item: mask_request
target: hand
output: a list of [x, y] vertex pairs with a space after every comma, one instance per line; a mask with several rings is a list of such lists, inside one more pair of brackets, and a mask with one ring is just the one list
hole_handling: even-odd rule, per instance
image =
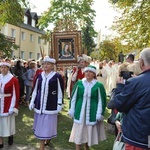
[[120, 132], [122, 131], [121, 126], [120, 120], [119, 122], [117, 119], [115, 123], [119, 133]]
[[100, 116], [96, 118], [97, 122], [102, 121], [104, 120], [104, 116], [102, 115], [100, 115]]
[[13, 114], [15, 112], [11, 110], [9, 111], [9, 115]]
[[131, 75], [132, 77], [136, 77], [138, 75], [132, 74]]
[[68, 114], [68, 116], [72, 118], [74, 117], [73, 111], [72, 113], [69, 109]]
[[62, 109], [62, 106], [61, 105], [57, 105], [57, 109], [59, 113]]
[[117, 84], [118, 83], [124, 84], [124, 80], [123, 77], [119, 77], [117, 80]]
[[34, 104], [30, 103], [29, 106], [30, 111], [31, 110], [34, 109]]

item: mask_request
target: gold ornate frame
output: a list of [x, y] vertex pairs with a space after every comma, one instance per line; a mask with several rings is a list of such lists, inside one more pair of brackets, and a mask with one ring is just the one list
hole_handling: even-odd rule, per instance
[[[69, 32], [53, 32], [51, 36], [51, 56], [56, 59], [57, 64], [64, 65], [69, 65], [73, 64], [73, 65], [77, 63], [77, 55], [80, 55], [81, 53], [82, 48], [81, 47], [81, 32], [79, 31], [73, 31]], [[68, 45], [69, 53], [70, 54], [64, 55], [64, 49], [65, 45]]]

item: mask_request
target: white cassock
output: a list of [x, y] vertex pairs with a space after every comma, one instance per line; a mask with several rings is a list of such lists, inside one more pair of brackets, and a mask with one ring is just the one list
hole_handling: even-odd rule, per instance
[[72, 76], [73, 74], [72, 75], [72, 71], [73, 70], [69, 69], [67, 71], [68, 82], [67, 80], [67, 89], [66, 90], [68, 98], [70, 98], [71, 94], [70, 92], [70, 88]]
[[116, 87], [116, 83], [118, 75], [118, 67], [115, 63], [113, 66], [112, 64], [112, 87], [110, 88], [113, 88], [109, 90], [111, 90]]
[[112, 76], [113, 72], [113, 68], [108, 66], [107, 72], [108, 76], [107, 74], [106, 88], [106, 93], [109, 94], [113, 88], [113, 74]]
[[106, 70], [107, 74], [106, 83], [105, 85], [106, 89], [105, 87], [106, 91], [106, 94], [110, 93], [109, 92], [109, 82], [110, 78], [109, 80], [111, 72], [110, 69], [110, 67], [108, 65], [108, 64], [102, 67]]
[[103, 76], [97, 76], [97, 80], [102, 83], [103, 83], [105, 89], [106, 89], [106, 85], [107, 77], [107, 73], [106, 68], [103, 67], [102, 69], [98, 69], [97, 72], [97, 74], [101, 74]]

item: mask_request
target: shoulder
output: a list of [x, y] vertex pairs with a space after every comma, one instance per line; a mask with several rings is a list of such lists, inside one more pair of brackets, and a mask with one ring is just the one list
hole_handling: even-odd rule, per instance
[[36, 72], [37, 74], [43, 72], [42, 68], [40, 68], [36, 70]]
[[72, 71], [73, 70], [74, 73], [77, 69], [76, 67], [73, 67]]
[[80, 86], [78, 87], [83, 86], [83, 81], [82, 80], [78, 80], [75, 84], [74, 87], [77, 87]]
[[104, 87], [102, 83], [97, 81], [96, 80], [95, 86], [97, 86], [101, 88], [102, 87]]
[[60, 73], [56, 72], [53, 72], [56, 74], [54, 75], [58, 77], [58, 78], [62, 77]]
[[26, 73], [30, 73], [31, 71], [31, 69], [28, 69]]
[[14, 82], [18, 82], [18, 79], [17, 78], [13, 76], [11, 80]]
[[59, 80], [60, 81], [64, 80], [63, 79], [62, 75], [60, 73], [54, 72], [53, 71], [54, 74], [52, 78], [54, 79], [54, 78]]

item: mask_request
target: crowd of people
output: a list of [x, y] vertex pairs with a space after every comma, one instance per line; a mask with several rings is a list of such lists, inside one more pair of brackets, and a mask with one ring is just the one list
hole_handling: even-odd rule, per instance
[[93, 145], [99, 144], [99, 142], [106, 139], [104, 124], [105, 112], [107, 106], [108, 106], [106, 98], [113, 92], [113, 96], [111, 98], [111, 109], [115, 109], [117, 113], [115, 120], [116, 135], [121, 132], [123, 136], [123, 140], [125, 143], [125, 150], [144, 150], [148, 149], [148, 136], [150, 136], [150, 85], [149, 81], [150, 73], [150, 48], [144, 48], [140, 54], [139, 61], [134, 61], [134, 54], [129, 54], [124, 61], [115, 63], [114, 59], [108, 62], [105, 60], [101, 61], [97, 61], [84, 54], [77, 57], [77, 66], [56, 69], [56, 60], [46, 55], [44, 58], [37, 61], [33, 60], [26, 61], [5, 59], [0, 61], [0, 140], [0, 149], [4, 146], [3, 138], [8, 136], [8, 144], [13, 145], [13, 136], [15, 133], [15, 117], [18, 113], [18, 109], [19, 103], [25, 102], [26, 106], [31, 110], [34, 110], [34, 118], [33, 131], [36, 138], [40, 140], [40, 150], [44, 150], [46, 144], [53, 138], [57, 137], [57, 118], [64, 105], [64, 93], [65, 91], [69, 100], [68, 116], [73, 119], [73, 126], [70, 135], [69, 142], [75, 143], [75, 149], [80, 150], [83, 143], [86, 150]]

